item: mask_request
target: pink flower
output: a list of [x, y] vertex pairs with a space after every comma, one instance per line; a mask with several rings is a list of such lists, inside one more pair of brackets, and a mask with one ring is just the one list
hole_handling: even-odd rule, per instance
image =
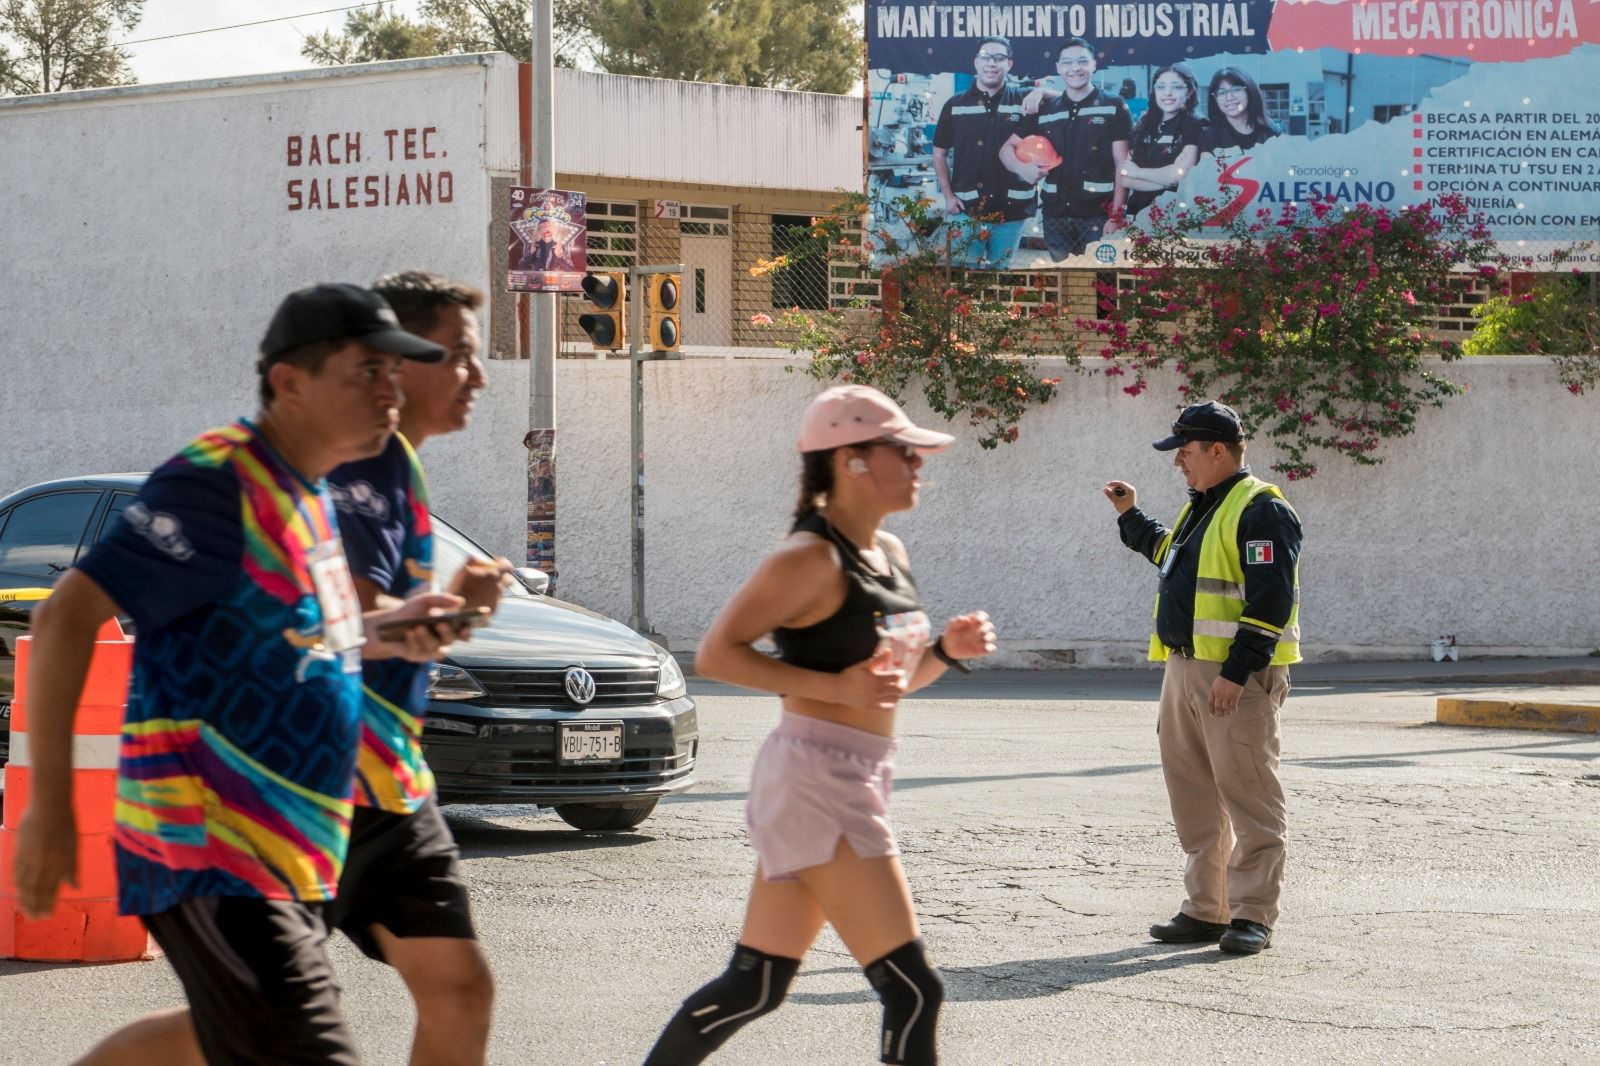
[[752, 315], [750, 321], [752, 325], [763, 326], [769, 326], [773, 324], [773, 319], [769, 314], [763, 313], [757, 313]]
[[1336, 303], [1319, 304], [1318, 309], [1319, 316], [1323, 318], [1329, 318], [1337, 316], [1340, 310], [1340, 304]]
[[1414, 305], [1416, 302], [1416, 298], [1411, 290], [1402, 290], [1401, 295], [1403, 300], [1409, 305]]

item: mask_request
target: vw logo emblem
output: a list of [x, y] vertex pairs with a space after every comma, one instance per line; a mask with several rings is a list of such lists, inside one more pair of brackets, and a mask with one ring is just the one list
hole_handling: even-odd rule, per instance
[[586, 670], [580, 667], [570, 667], [564, 675], [564, 690], [574, 702], [580, 705], [586, 705], [592, 701], [596, 692], [596, 684], [592, 675]]

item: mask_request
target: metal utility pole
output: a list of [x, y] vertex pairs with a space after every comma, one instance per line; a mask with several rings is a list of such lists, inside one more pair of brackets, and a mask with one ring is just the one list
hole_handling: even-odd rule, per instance
[[[537, 293], [529, 295], [530, 307], [528, 478], [530, 497], [527, 563], [542, 567], [550, 576], [553, 591], [555, 575], [555, 418], [554, 385], [557, 350], [557, 296], [553, 293]], [[532, 0], [532, 51], [530, 97], [532, 165], [530, 179], [534, 186], [547, 189], [555, 187], [553, 0]], [[548, 460], [548, 502], [537, 521], [533, 513], [534, 479], [539, 475], [540, 460]]]
[[682, 358], [679, 352], [642, 351], [643, 321], [640, 279], [652, 275], [665, 274], [682, 275], [683, 264], [634, 266], [628, 270], [628, 351], [630, 362], [630, 502], [632, 601], [629, 628], [654, 639], [645, 614], [644, 575], [643, 489], [644, 483], [643, 460], [643, 364], [649, 361]]

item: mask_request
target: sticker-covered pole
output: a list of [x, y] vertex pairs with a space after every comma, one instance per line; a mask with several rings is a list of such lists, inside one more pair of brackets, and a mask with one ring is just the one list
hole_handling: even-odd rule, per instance
[[[528, 483], [530, 507], [526, 562], [549, 575], [551, 592], [555, 584], [555, 417], [554, 386], [557, 345], [557, 296], [553, 293], [530, 294], [530, 338]], [[535, 187], [547, 189], [555, 187], [554, 86], [554, 62], [552, 42], [553, 0], [532, 0], [532, 36], [530, 99], [532, 165], [530, 178]], [[535, 502], [541, 514], [535, 519]], [[532, 528], [536, 520], [541, 528]]]

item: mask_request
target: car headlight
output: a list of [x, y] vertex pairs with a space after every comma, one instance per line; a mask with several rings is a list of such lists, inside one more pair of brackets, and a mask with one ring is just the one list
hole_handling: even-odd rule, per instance
[[657, 691], [658, 696], [664, 699], [674, 699], [688, 694], [684, 674], [676, 661], [666, 650], [654, 645], [659, 665], [659, 677]]
[[466, 700], [482, 697], [487, 693], [478, 682], [463, 668], [447, 663], [435, 663], [430, 670], [427, 697], [436, 700]]

